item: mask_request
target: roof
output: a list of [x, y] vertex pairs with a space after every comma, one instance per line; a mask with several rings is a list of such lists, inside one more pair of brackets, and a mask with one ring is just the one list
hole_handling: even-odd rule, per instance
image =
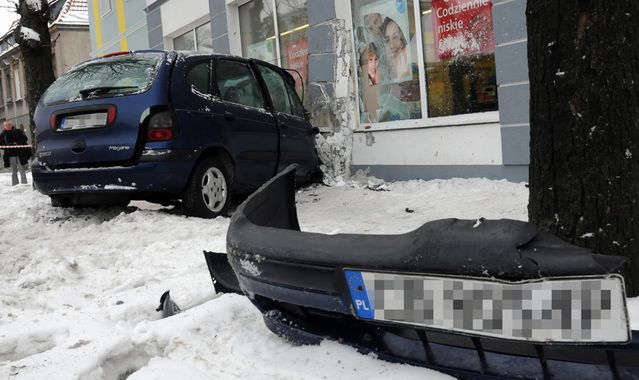
[[63, 7], [58, 16], [49, 26], [58, 25], [89, 25], [88, 9], [87, 0], [67, 0]]

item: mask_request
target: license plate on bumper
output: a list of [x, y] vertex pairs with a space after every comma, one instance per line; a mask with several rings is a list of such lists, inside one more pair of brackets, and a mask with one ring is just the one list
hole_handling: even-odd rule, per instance
[[577, 278], [552, 278], [514, 283], [471, 278], [429, 276], [345, 270], [345, 276], [350, 292], [355, 313], [359, 318], [419, 326], [478, 335], [533, 342], [584, 343], [624, 343], [630, 341], [631, 337], [622, 276], [617, 275]]
[[94, 113], [75, 115], [62, 117], [58, 131], [76, 130], [80, 129], [97, 128], [104, 127], [107, 122], [107, 112], [98, 112]]

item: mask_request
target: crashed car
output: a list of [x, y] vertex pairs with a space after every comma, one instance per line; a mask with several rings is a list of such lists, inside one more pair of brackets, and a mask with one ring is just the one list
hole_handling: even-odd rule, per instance
[[214, 217], [227, 212], [233, 193], [250, 193], [291, 163], [299, 164], [298, 181], [311, 182], [318, 173], [319, 161], [315, 147], [315, 136], [319, 130], [310, 124], [308, 115], [295, 91], [295, 81], [289, 72], [266, 62], [231, 56], [148, 50], [144, 51], [115, 53], [81, 63], [54, 82], [42, 96], [35, 113], [37, 148], [35, 153], [37, 160], [32, 167], [35, 186], [41, 193], [50, 196], [53, 206], [70, 206], [124, 204], [133, 199], [169, 204], [180, 200], [188, 214], [203, 217]]
[[593, 254], [590, 250], [571, 245], [525, 222], [510, 220], [468, 220], [448, 219], [432, 221], [411, 232], [399, 235], [323, 234], [300, 231], [295, 205], [295, 168], [289, 167], [248, 198], [233, 215], [227, 235], [227, 254], [205, 252], [206, 260], [217, 290], [245, 293], [261, 312], [268, 329], [290, 341], [314, 345], [325, 339], [334, 339], [386, 360], [423, 366], [467, 379], [518, 378], [543, 379], [639, 379], [639, 331], [630, 330], [623, 279], [618, 272], [625, 262], [625, 258]]

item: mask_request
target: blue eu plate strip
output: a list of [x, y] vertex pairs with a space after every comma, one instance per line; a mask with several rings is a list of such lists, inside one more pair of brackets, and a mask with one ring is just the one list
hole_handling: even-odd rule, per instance
[[364, 319], [374, 319], [374, 305], [369, 299], [364, 282], [361, 272], [357, 271], [344, 271], [347, 283], [351, 296], [354, 309], [358, 317]]

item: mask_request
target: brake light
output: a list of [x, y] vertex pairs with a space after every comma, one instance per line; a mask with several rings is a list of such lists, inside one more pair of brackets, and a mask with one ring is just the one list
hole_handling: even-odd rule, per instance
[[55, 113], [51, 113], [49, 121], [51, 130], [56, 128], [56, 115]]
[[115, 120], [116, 116], [116, 107], [114, 106], [109, 106], [108, 110], [107, 111], [107, 124], [113, 124]]
[[130, 51], [117, 51], [119, 52], [115, 52], [109, 53], [103, 56], [103, 58], [113, 57], [114, 56], [125, 55], [131, 53]]
[[147, 136], [148, 140], [153, 141], [159, 141], [168, 140], [172, 138], [173, 136], [173, 132], [171, 129], [161, 128], [163, 129], [158, 129], [150, 130], [147, 134]]
[[149, 120], [147, 130], [147, 140], [152, 141], [163, 141], [172, 139], [175, 134], [175, 129], [176, 125], [173, 113], [169, 111], [163, 111], [152, 115]]

